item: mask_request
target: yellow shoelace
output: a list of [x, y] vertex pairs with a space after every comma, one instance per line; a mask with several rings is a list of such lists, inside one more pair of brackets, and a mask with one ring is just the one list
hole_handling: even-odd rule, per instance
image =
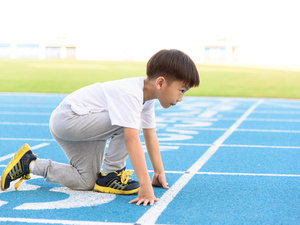
[[121, 180], [122, 184], [127, 184], [128, 180], [132, 178], [128, 177], [132, 175], [132, 172], [128, 170], [124, 171], [123, 169], [118, 175], [119, 176], [121, 176]]
[[17, 190], [21, 184], [23, 180], [29, 180], [31, 178], [29, 174], [26, 174], [28, 175], [23, 175], [25, 176], [21, 177], [19, 181], [14, 184], [15, 189]]

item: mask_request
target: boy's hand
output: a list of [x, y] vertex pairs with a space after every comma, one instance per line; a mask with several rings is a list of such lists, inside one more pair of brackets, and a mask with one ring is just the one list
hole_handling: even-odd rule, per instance
[[143, 206], [147, 206], [149, 203], [151, 207], [152, 205], [153, 207], [154, 202], [160, 200], [154, 196], [154, 194], [153, 189], [151, 185], [147, 185], [146, 187], [142, 187], [141, 185], [138, 195], [138, 197], [130, 201], [129, 203], [135, 203], [136, 201], [136, 205], [139, 205], [143, 203]]
[[162, 173], [154, 173], [153, 176], [152, 181], [152, 185], [158, 187], [162, 187], [166, 189], [169, 189], [168, 184], [166, 181], [165, 175], [163, 171]]

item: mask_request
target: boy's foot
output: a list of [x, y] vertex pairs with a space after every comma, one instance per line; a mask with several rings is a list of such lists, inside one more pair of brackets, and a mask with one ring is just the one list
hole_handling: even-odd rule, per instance
[[128, 177], [132, 175], [132, 172], [128, 170], [125, 171], [125, 167], [124, 169], [113, 172], [106, 175], [105, 175], [101, 172], [99, 175], [97, 180], [94, 186], [94, 190], [97, 191], [107, 193], [126, 195], [138, 193], [140, 186], [138, 182]]
[[28, 144], [24, 144], [15, 154], [14, 156], [4, 170], [1, 176], [1, 190], [3, 191], [10, 187], [10, 182], [19, 178], [22, 178], [15, 185], [16, 190], [20, 185], [20, 184], [24, 179], [26, 180], [30, 179], [30, 170], [29, 165], [32, 160], [36, 160], [36, 157], [32, 152]]

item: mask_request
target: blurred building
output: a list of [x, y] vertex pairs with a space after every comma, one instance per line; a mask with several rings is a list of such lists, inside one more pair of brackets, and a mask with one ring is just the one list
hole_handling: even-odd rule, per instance
[[11, 1], [0, 1], [0, 58], [9, 58], [13, 59], [24, 58], [49, 59], [53, 58], [87, 60], [109, 60], [146, 61], [156, 52], [161, 49], [177, 48], [189, 54], [195, 62], [221, 64], [227, 63], [277, 65], [300, 65], [300, 34], [298, 30], [300, 18], [298, 0], [278, 1], [249, 0], [245, 1], [231, 0], [224, 1], [220, 0], [206, 1], [193, 0], [187, 1], [161, 0], [142, 1], [138, 0], [122, 1], [124, 0], [108, 1], [91, 0], [87, 1], [79, 0], [47, 0], [43, 1], [35, 0], [13, 0]]
[[11, 43], [13, 42], [6, 42], [0, 43], [0, 58], [21, 59], [19, 58], [32, 59], [76, 59], [76, 43], [68, 41], [65, 37], [58, 37], [56, 40], [45, 43], [39, 43], [34, 41], [30, 41], [22, 42], [22, 41]]
[[[153, 49], [146, 48], [142, 49], [135, 47], [126, 47], [122, 48], [119, 46], [112, 51], [111, 47], [99, 46], [90, 43], [82, 44], [78, 44], [67, 40], [67, 38], [57, 38], [57, 40], [55, 41], [44, 43], [26, 42], [8, 43], [0, 43], [0, 58], [21, 59], [68, 59], [91, 60], [115, 60], [138, 61], [145, 61], [154, 53]], [[238, 62], [238, 56], [237, 54], [238, 46], [231, 43], [225, 39], [219, 39], [215, 40], [209, 41], [193, 49], [188, 49], [186, 50], [196, 62], [205, 63], [233, 63]], [[93, 56], [92, 52], [96, 53]]]

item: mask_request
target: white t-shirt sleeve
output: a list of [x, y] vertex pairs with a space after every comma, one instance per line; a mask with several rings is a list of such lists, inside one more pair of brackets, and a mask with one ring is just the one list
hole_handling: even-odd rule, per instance
[[143, 108], [142, 115], [141, 113], [142, 128], [145, 129], [155, 128], [156, 127], [155, 118], [155, 100], [151, 100], [146, 102]]

